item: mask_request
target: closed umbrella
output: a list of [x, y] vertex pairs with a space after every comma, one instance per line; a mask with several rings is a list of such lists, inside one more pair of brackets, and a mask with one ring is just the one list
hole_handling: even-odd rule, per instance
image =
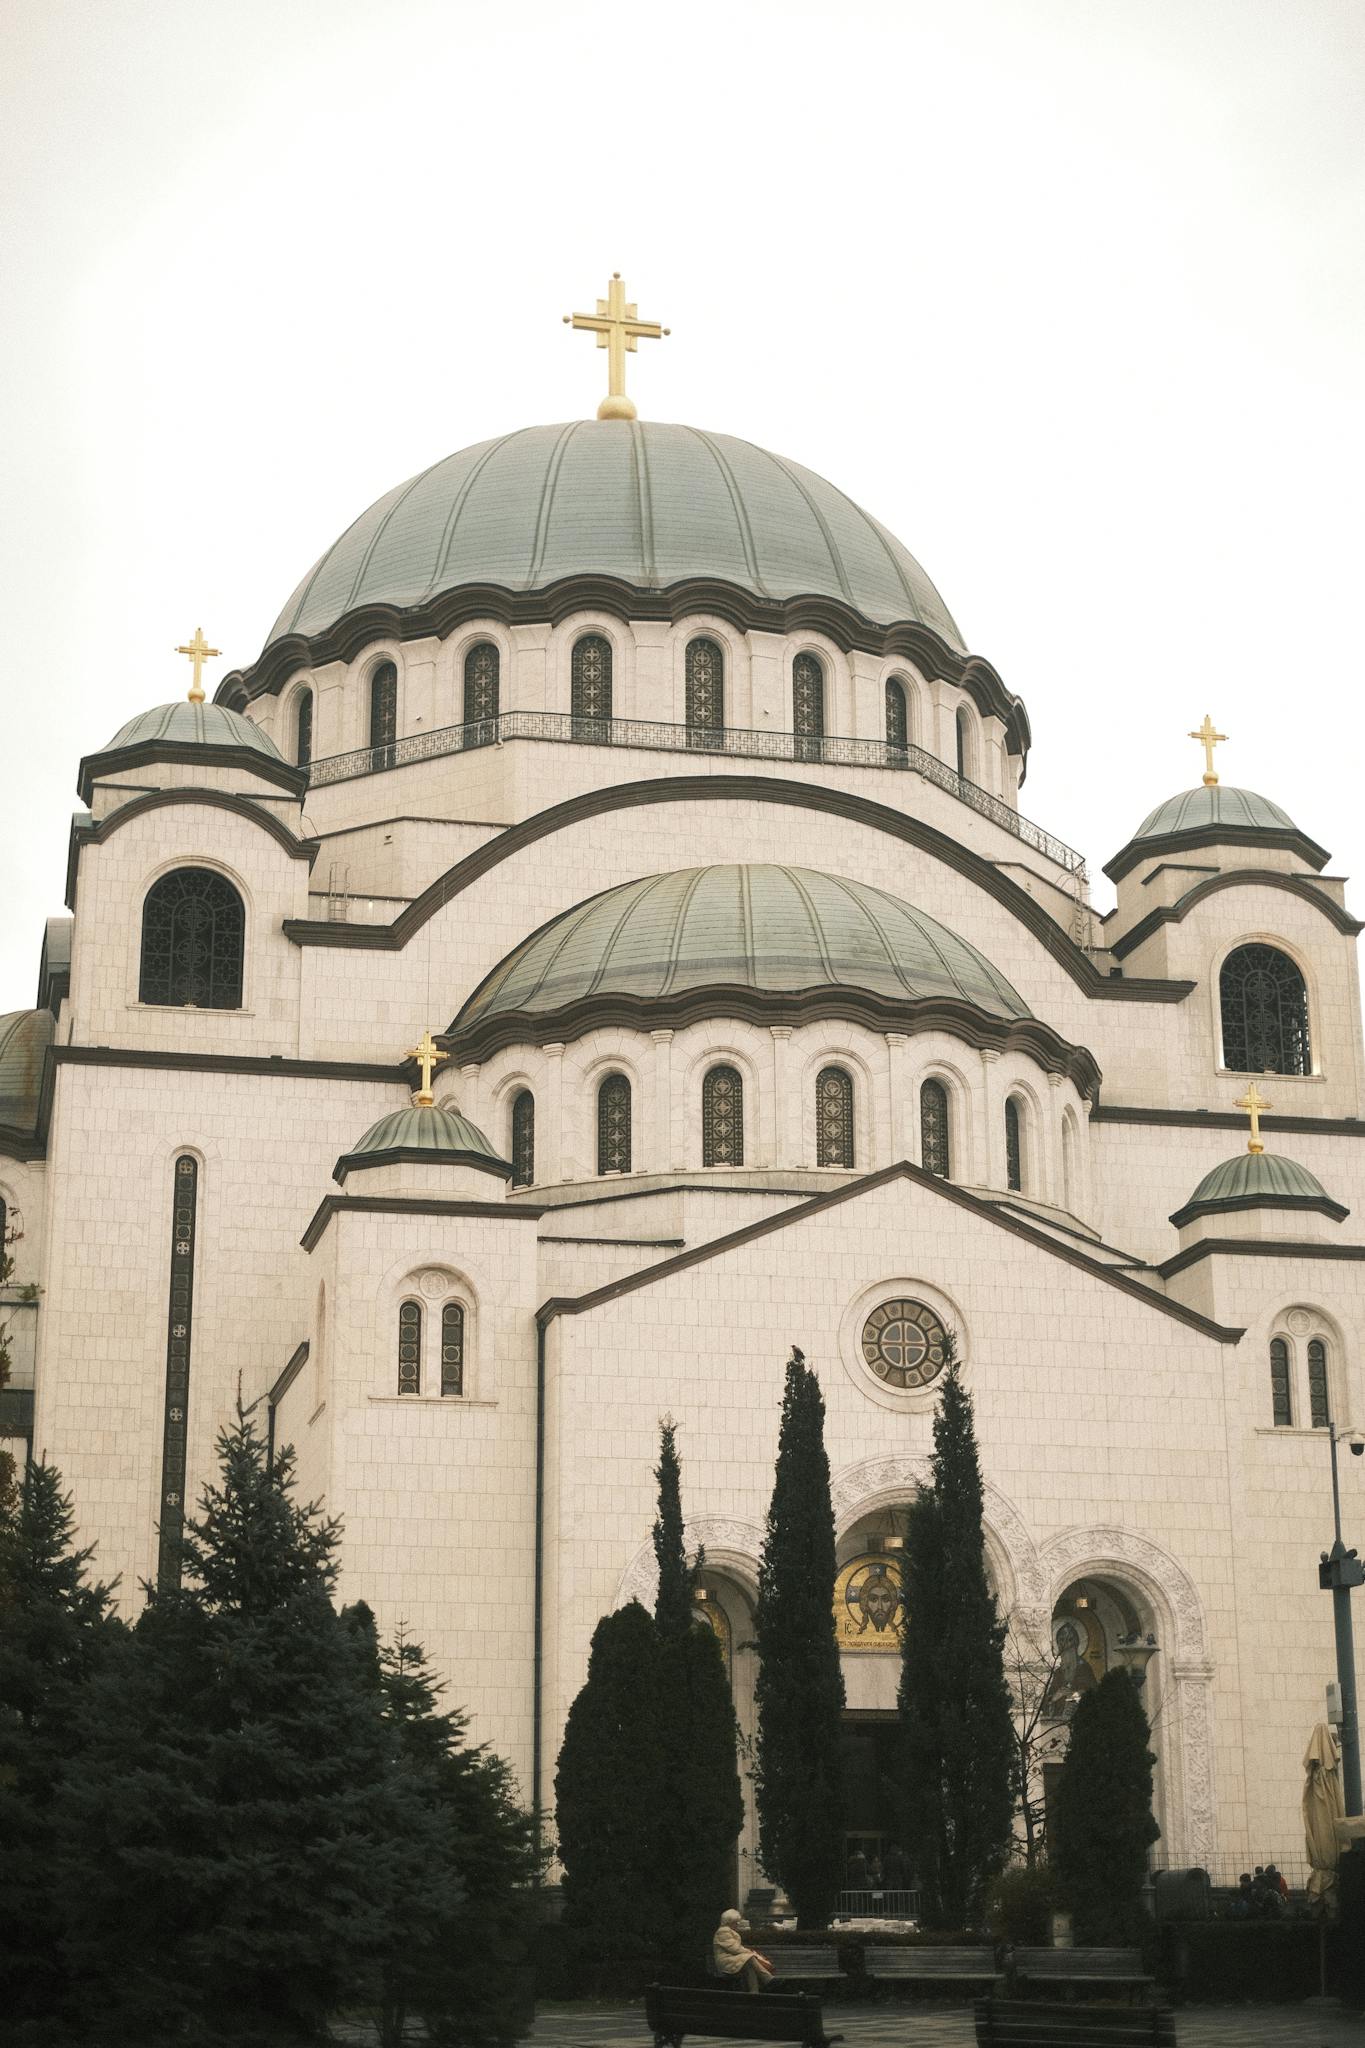
[[1305, 1782], [1302, 1800], [1307, 1856], [1310, 1867], [1307, 1894], [1311, 1908], [1324, 1912], [1335, 1894], [1340, 1848], [1336, 1825], [1344, 1815], [1339, 1746], [1336, 1732], [1322, 1721], [1314, 1726], [1304, 1758]]

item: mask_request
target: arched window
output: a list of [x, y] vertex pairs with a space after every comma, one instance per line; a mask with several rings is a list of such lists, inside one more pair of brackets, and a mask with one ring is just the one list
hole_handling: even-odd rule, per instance
[[372, 750], [371, 770], [380, 770], [394, 766], [396, 754], [397, 722], [397, 670], [393, 661], [379, 663], [371, 676], [370, 694], [369, 743]]
[[195, 867], [175, 870], [161, 877], [148, 892], [143, 909], [139, 999], [143, 1004], [227, 1009], [240, 1008], [242, 999], [245, 914], [241, 897], [231, 883], [213, 870]]
[[1005, 1127], [1007, 1186], [1010, 1191], [1022, 1192], [1023, 1182], [1021, 1116], [1019, 1104], [1016, 1098], [1008, 1097], [1005, 1104]]
[[513, 1169], [512, 1186], [529, 1186], [533, 1184], [535, 1173], [535, 1102], [532, 1092], [523, 1088], [514, 1098], [511, 1113], [511, 1156]]
[[713, 639], [703, 637], [692, 640], [687, 646], [685, 658], [685, 715], [689, 747], [709, 747], [718, 745], [724, 724], [724, 659], [722, 649]]
[[311, 689], [303, 689], [297, 696], [295, 711], [295, 759], [298, 766], [310, 766], [313, 755], [313, 727], [314, 701]]
[[1315, 1338], [1309, 1341], [1307, 1348], [1308, 1384], [1311, 1426], [1315, 1428], [1329, 1428], [1331, 1423], [1327, 1350], [1324, 1341]]
[[[500, 687], [500, 651], [494, 643], [481, 642], [470, 649], [465, 656], [463, 686], [463, 719], [465, 726], [483, 726], [498, 718]], [[466, 731], [464, 741], [466, 747], [488, 744], [497, 737], [492, 729], [473, 733]]]
[[794, 753], [798, 761], [819, 761], [822, 757], [822, 742], [825, 731], [825, 682], [823, 665], [816, 655], [804, 651], [795, 657], [792, 669]]
[[399, 1395], [420, 1395], [422, 1334], [422, 1309], [420, 1304], [412, 1299], [402, 1303], [399, 1310], [397, 1391]]
[[632, 1163], [632, 1111], [630, 1082], [624, 1074], [614, 1073], [603, 1079], [598, 1092], [598, 1174], [630, 1172]]
[[580, 638], [573, 647], [571, 659], [571, 685], [572, 737], [601, 743], [610, 742], [610, 721], [612, 717], [612, 646], [603, 635], [589, 634]]
[[1237, 1072], [1306, 1075], [1311, 1073], [1307, 994], [1303, 978], [1294, 961], [1276, 948], [1258, 943], [1241, 946], [1230, 953], [1221, 970], [1220, 987], [1224, 1068]]
[[1284, 1338], [1274, 1338], [1270, 1345], [1271, 1390], [1272, 1394], [1272, 1419], [1275, 1426], [1292, 1426], [1291, 1374], [1289, 1345]]
[[945, 1084], [935, 1079], [927, 1079], [920, 1088], [921, 1163], [925, 1171], [948, 1179], [951, 1169], [948, 1096]]
[[958, 775], [964, 779], [971, 779], [974, 764], [973, 753], [973, 738], [970, 715], [965, 706], [959, 706], [956, 716], [956, 763]]
[[906, 755], [909, 742], [908, 705], [904, 685], [894, 677], [887, 679], [885, 685], [885, 728], [887, 749], [893, 757]]
[[704, 1166], [740, 1166], [744, 1158], [743, 1095], [742, 1076], [732, 1065], [718, 1065], [709, 1069], [704, 1077], [702, 1091], [703, 1161]]
[[818, 1166], [851, 1168], [854, 1164], [854, 1098], [852, 1078], [843, 1067], [829, 1066], [820, 1071], [816, 1085], [816, 1153]]
[[441, 1396], [446, 1398], [463, 1396], [464, 1389], [465, 1310], [458, 1302], [447, 1302], [442, 1309], [441, 1360]]

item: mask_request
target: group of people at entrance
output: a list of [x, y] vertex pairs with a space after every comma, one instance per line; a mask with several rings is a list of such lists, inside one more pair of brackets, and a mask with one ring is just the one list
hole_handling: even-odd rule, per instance
[[869, 1855], [861, 1846], [856, 1846], [848, 1857], [846, 1868], [846, 1886], [849, 1891], [874, 1890], [904, 1890], [911, 1883], [909, 1863], [898, 1845], [893, 1842], [887, 1847], [884, 1859], [878, 1856], [875, 1846]]

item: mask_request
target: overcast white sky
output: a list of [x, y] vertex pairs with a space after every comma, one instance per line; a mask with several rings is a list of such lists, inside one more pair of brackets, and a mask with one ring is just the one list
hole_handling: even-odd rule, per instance
[[1352, 873], [1365, 855], [1359, 786], [1365, 23], [1363, 0], [809, 0], [477, 6], [453, 0], [2, 0], [0, 135], [4, 211], [0, 660], [4, 743], [0, 806], [0, 1011], [33, 1003], [43, 917], [59, 910], [76, 765], [136, 710], [184, 693], [187, 666], [170, 651], [200, 622], [232, 666], [254, 658], [280, 605], [313, 559], [381, 491], [452, 449], [527, 423], [593, 415], [603, 359], [559, 322], [621, 270], [642, 311], [674, 329], [631, 366], [641, 414], [744, 435], [824, 472], [901, 536], [937, 582], [967, 639], [1027, 701], [1036, 743], [1023, 808], [1101, 865], [1155, 801], [1197, 781], [1201, 756], [1184, 734], [1209, 709], [1228, 734], [1223, 776], [1272, 795]]

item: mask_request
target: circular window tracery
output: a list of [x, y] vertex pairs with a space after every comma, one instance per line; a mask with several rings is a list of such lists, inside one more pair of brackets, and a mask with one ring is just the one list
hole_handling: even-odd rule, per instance
[[942, 1372], [947, 1360], [947, 1331], [936, 1313], [923, 1302], [899, 1296], [877, 1306], [865, 1320], [861, 1338], [861, 1351], [867, 1367], [882, 1384], [895, 1389], [914, 1389], [929, 1385]]

